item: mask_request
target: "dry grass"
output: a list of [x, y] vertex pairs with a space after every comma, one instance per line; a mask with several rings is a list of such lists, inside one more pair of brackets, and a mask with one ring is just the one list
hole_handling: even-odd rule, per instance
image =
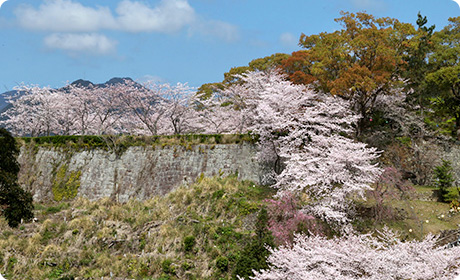
[[[0, 217], [0, 272], [9, 279], [71, 279], [63, 277], [77, 277], [81, 279], [97, 279], [103, 278], [121, 279], [228, 279], [240, 250], [253, 232], [256, 213], [259, 209], [263, 199], [271, 195], [272, 191], [262, 187], [254, 186], [249, 182], [238, 182], [234, 176], [226, 178], [204, 178], [192, 186], [179, 188], [166, 196], [153, 198], [147, 201], [131, 201], [121, 204], [105, 199], [94, 201], [78, 198], [72, 202], [55, 205], [37, 205], [35, 214], [39, 222], [21, 225], [18, 229], [9, 229], [4, 219]], [[214, 260], [219, 256], [226, 256], [230, 261], [230, 272], [222, 272], [215, 268]], [[188, 236], [194, 236], [195, 244], [190, 251], [184, 251], [184, 239]]]

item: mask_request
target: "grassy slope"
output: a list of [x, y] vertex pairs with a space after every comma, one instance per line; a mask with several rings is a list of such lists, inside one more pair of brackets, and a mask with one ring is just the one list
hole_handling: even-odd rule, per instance
[[[72, 202], [51, 206], [38, 205], [36, 211], [37, 223], [26, 224], [17, 229], [9, 229], [4, 219], [0, 218], [0, 272], [10, 279], [71, 279], [75, 277], [90, 279], [99, 279], [111, 276], [116, 279], [229, 279], [239, 253], [253, 233], [257, 213], [264, 198], [272, 196], [272, 190], [256, 186], [249, 182], [238, 182], [235, 177], [204, 179], [190, 187], [182, 187], [164, 197], [155, 197], [145, 202], [131, 201], [125, 204], [116, 204], [107, 199], [91, 202], [81, 198]], [[229, 261], [228, 269], [217, 268], [215, 260], [219, 257], [225, 257]], [[184, 241], [187, 236], [196, 242], [186, 251]]]
[[[450, 204], [446, 203], [437, 202], [433, 195], [434, 188], [422, 186], [415, 186], [415, 192], [410, 199], [405, 200], [395, 199], [387, 202], [386, 204], [392, 207], [396, 217], [392, 219], [387, 220], [377, 223], [369, 219], [364, 219], [357, 223], [358, 227], [363, 231], [367, 231], [380, 228], [387, 226], [399, 232], [402, 238], [414, 239], [419, 239], [429, 233], [438, 234], [442, 231], [459, 229], [460, 223], [460, 213], [450, 211]], [[368, 206], [372, 205], [372, 201], [368, 201], [364, 203]]]
[[[163, 197], [155, 197], [145, 202], [131, 201], [125, 204], [118, 204], [106, 199], [94, 202], [80, 198], [72, 202], [55, 205], [37, 205], [36, 210], [37, 223], [26, 224], [17, 229], [9, 229], [4, 219], [0, 219], [0, 272], [10, 279], [68, 279], [72, 276], [81, 279], [99, 279], [113, 275], [111, 279], [230, 279], [241, 250], [254, 234], [254, 225], [258, 210], [264, 204], [263, 200], [273, 195], [273, 190], [255, 185], [250, 182], [238, 182], [235, 177], [222, 178], [200, 178], [198, 183], [188, 187], [182, 187]], [[378, 229], [386, 225], [399, 231], [403, 238], [420, 238], [423, 223], [423, 234], [434, 233], [447, 229], [456, 229], [460, 221], [460, 214], [449, 212], [450, 205], [429, 200], [433, 189], [425, 187], [416, 187], [414, 198], [407, 200], [393, 200], [387, 203], [398, 210], [397, 219], [376, 223], [369, 219], [356, 222], [356, 226], [363, 231]], [[219, 258], [228, 260], [228, 269], [218, 267], [215, 261]], [[187, 251], [184, 241], [187, 238], [194, 241]], [[372, 201], [366, 201], [367, 206], [372, 205]]]

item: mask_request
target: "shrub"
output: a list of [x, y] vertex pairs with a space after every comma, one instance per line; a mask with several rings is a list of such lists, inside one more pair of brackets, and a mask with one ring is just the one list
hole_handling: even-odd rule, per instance
[[3, 204], [3, 205], [7, 204], [8, 206], [4, 211], [4, 215], [10, 227], [18, 227], [18, 226], [22, 219], [26, 221], [33, 218], [33, 202], [32, 195], [19, 187], [20, 186], [14, 183], [9, 190], [4, 192], [2, 197], [0, 199], [0, 205]]
[[185, 261], [185, 263], [184, 261], [181, 265], [181, 268], [185, 271], [189, 270], [193, 268], [193, 265]]
[[216, 191], [215, 191], [212, 196], [212, 198], [217, 200], [218, 199], [222, 198], [225, 193], [225, 190], [221, 189]]
[[165, 259], [162, 263], [162, 271], [166, 274], [175, 275], [175, 269], [173, 265], [172, 267], [172, 260], [168, 259]]
[[267, 258], [270, 255], [268, 247], [274, 247], [274, 243], [272, 234], [268, 229], [268, 213], [266, 209], [262, 208], [259, 213], [256, 223], [256, 234], [251, 241], [245, 246], [241, 252], [237, 262], [236, 267], [233, 273], [233, 277], [239, 276], [246, 279], [247, 278], [254, 275], [252, 270], [268, 269]]
[[184, 250], [187, 252], [193, 251], [192, 250], [196, 243], [195, 237], [193, 236], [186, 236], [184, 239]]
[[228, 271], [229, 260], [225, 257], [223, 256], [219, 256], [216, 260], [216, 265], [217, 269], [221, 272], [225, 272]]
[[450, 161], [442, 160], [442, 164], [434, 168], [434, 172], [435, 186], [438, 190], [437, 189], [438, 200], [441, 202], [447, 202], [449, 192], [449, 188], [453, 186], [454, 179], [453, 179], [451, 163]]
[[268, 223], [268, 229], [272, 232], [276, 245], [281, 245], [292, 244], [294, 237], [294, 233], [307, 233], [305, 234], [313, 233], [318, 234], [322, 233], [322, 229], [320, 226], [312, 216], [307, 215], [301, 211], [298, 198], [291, 193], [286, 193], [278, 200], [266, 200], [268, 204], [268, 214], [269, 218]]

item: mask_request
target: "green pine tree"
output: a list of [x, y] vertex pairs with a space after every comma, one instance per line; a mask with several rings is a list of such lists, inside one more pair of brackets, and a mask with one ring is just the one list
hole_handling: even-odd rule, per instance
[[438, 166], [435, 167], [434, 172], [435, 186], [438, 190], [438, 198], [440, 202], [448, 202], [448, 200], [449, 188], [453, 186], [454, 180], [452, 173], [452, 171], [451, 162], [446, 160], [442, 160], [442, 164]]
[[244, 247], [238, 260], [236, 266], [236, 268], [233, 273], [233, 279], [237, 279], [236, 277], [237, 275], [246, 279], [250, 276], [254, 276], [252, 270], [268, 269], [267, 257], [269, 256], [269, 252], [267, 247], [275, 247], [273, 237], [271, 233], [268, 228], [268, 214], [266, 209], [262, 208], [259, 213], [256, 224], [256, 234], [251, 242], [250, 242]]

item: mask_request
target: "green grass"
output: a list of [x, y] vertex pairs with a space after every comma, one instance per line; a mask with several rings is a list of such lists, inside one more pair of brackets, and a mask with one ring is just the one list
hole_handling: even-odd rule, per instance
[[[399, 232], [403, 238], [410, 239], [419, 239], [423, 237], [428, 233], [437, 234], [444, 230], [451, 230], [458, 229], [460, 222], [460, 213], [450, 211], [450, 203], [445, 203], [437, 202], [433, 194], [435, 188], [427, 186], [415, 186], [415, 192], [412, 198], [406, 200], [394, 199], [385, 203], [400, 215], [392, 219], [388, 219], [378, 223], [374, 223], [371, 219], [366, 219], [356, 223], [362, 231], [370, 231], [376, 229], [380, 229], [386, 226]], [[374, 202], [368, 201], [363, 204], [368, 206], [372, 206]], [[452, 188], [451, 192], [456, 192], [456, 189]]]

